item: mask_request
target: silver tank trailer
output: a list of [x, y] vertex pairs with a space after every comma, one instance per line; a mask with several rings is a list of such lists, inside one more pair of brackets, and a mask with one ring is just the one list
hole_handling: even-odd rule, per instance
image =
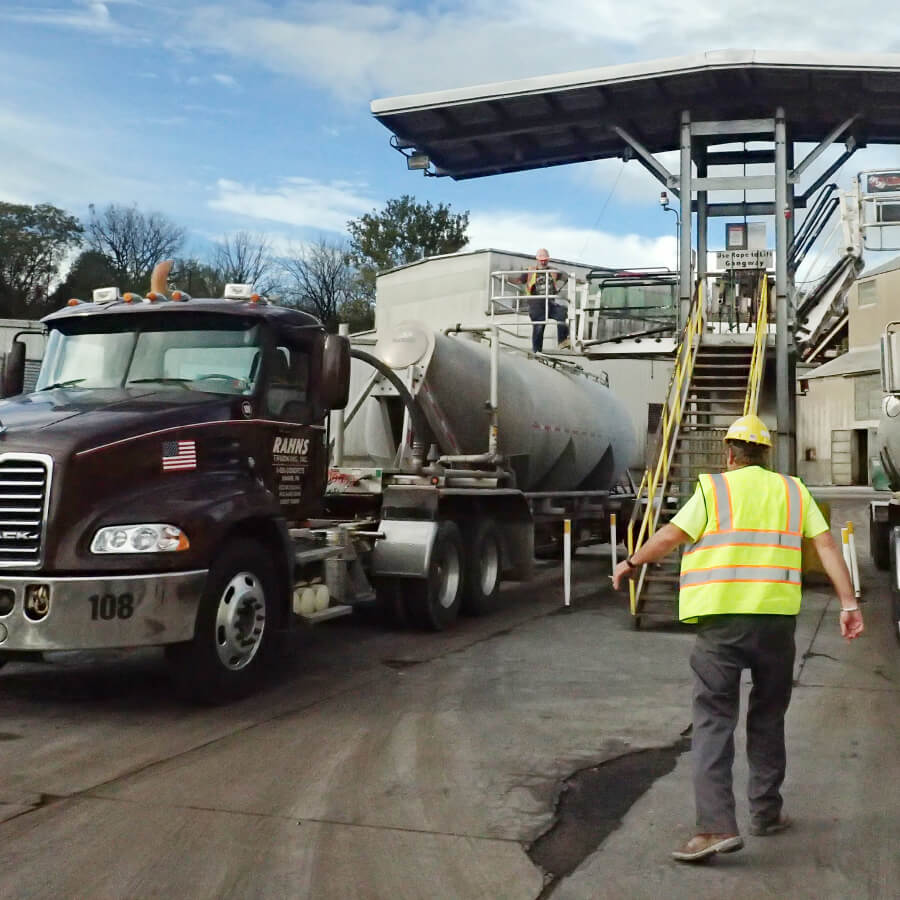
[[[636, 443], [630, 417], [624, 407], [601, 380], [572, 366], [554, 367], [518, 353], [500, 350], [498, 372], [499, 450], [516, 472], [518, 488], [527, 491], [607, 490], [618, 480], [634, 453]], [[442, 453], [450, 455], [479, 455], [489, 450], [491, 354], [488, 346], [463, 334], [453, 337], [434, 332], [420, 322], [403, 322], [377, 342], [374, 353], [394, 369], [411, 373], [410, 387], [438, 439]], [[383, 416], [370, 405], [366, 422], [367, 440], [382, 445]]]

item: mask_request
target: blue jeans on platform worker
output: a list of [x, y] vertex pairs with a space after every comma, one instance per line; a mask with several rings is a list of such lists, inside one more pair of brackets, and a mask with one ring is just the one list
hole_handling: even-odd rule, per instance
[[545, 324], [545, 320], [555, 320], [557, 324], [557, 344], [560, 344], [569, 337], [569, 329], [565, 307], [555, 302], [551, 299], [532, 297], [529, 301], [529, 315], [532, 322], [541, 323], [532, 325], [532, 347], [534, 353], [542, 352]]

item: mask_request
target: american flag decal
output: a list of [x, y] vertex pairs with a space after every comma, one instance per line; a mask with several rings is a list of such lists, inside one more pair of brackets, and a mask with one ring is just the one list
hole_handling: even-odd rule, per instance
[[196, 442], [192, 440], [184, 440], [182, 441], [167, 441], [162, 443], [162, 471], [189, 470], [196, 469]]

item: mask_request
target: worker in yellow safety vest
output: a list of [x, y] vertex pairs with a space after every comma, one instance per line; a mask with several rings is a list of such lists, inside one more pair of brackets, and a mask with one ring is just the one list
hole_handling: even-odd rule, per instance
[[795, 653], [794, 630], [801, 603], [801, 541], [810, 537], [840, 600], [840, 632], [849, 641], [863, 633], [863, 622], [847, 568], [826, 522], [805, 485], [798, 479], [764, 469], [771, 441], [768, 429], [755, 414], [736, 419], [725, 436], [727, 469], [723, 474], [701, 474], [694, 494], [676, 516], [635, 553], [617, 566], [612, 580], [616, 589], [644, 565], [657, 561], [680, 545], [689, 544], [682, 557], [678, 619], [698, 625], [691, 665], [694, 674], [692, 748], [698, 832], [672, 855], [676, 860], [691, 862], [744, 847], [736, 821], [732, 784], [733, 734], [738, 719], [741, 672], [749, 667], [753, 683], [746, 720], [751, 835], [766, 836], [785, 830], [792, 822], [782, 811], [781, 787], [786, 767], [784, 720], [791, 694]]

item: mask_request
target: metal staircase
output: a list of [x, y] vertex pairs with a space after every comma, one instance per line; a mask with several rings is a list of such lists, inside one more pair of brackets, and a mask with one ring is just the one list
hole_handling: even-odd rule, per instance
[[[768, 323], [768, 281], [762, 276], [758, 289], [758, 313], [753, 344], [701, 344], [703, 334], [700, 291], [695, 298], [692, 314], [682, 339], [657, 439], [657, 460], [644, 475], [628, 531], [628, 553], [635, 552], [660, 527], [669, 521], [694, 491], [699, 473], [721, 471], [723, 464], [723, 438], [729, 425], [739, 416], [756, 412], [764, 368]], [[631, 610], [635, 627], [639, 627], [648, 619], [670, 621], [676, 619], [680, 557], [671, 556], [661, 562], [642, 567], [636, 580], [631, 582]]]

